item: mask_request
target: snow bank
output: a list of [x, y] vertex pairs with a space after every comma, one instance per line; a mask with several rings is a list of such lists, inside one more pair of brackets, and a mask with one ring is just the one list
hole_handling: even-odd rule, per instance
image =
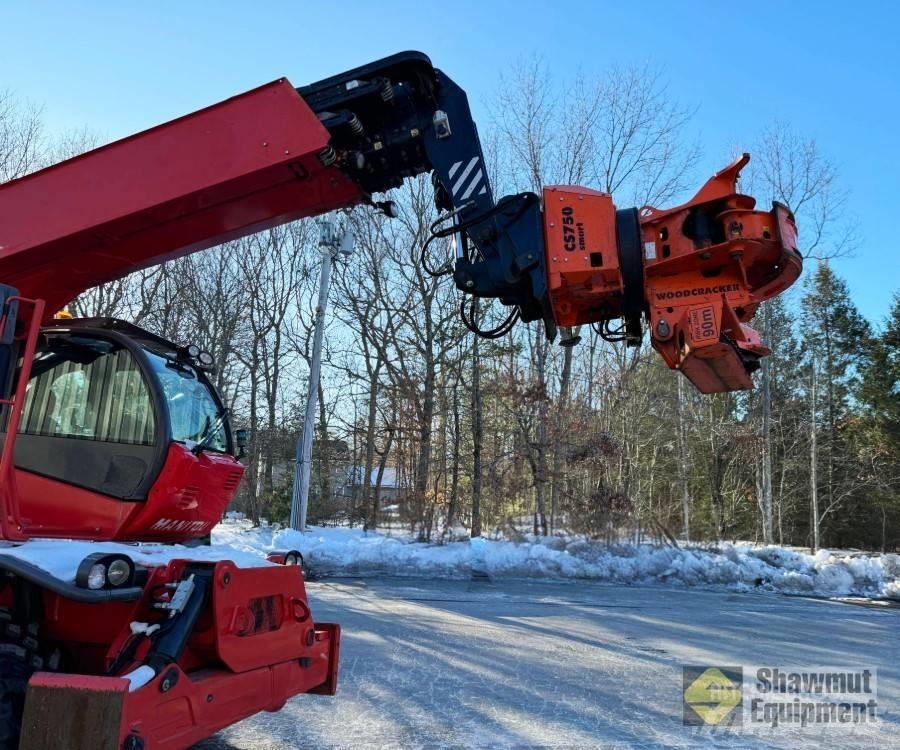
[[264, 555], [271, 550], [299, 549], [314, 572], [324, 575], [379, 575], [467, 579], [476, 571], [495, 577], [562, 579], [589, 579], [622, 583], [663, 583], [688, 586], [724, 587], [742, 591], [754, 589], [825, 597], [852, 596], [900, 598], [900, 555], [871, 556], [823, 550], [814, 555], [776, 546], [759, 547], [748, 544], [725, 544], [716, 549], [655, 547], [648, 545], [622, 545], [611, 547], [581, 538], [529, 537], [522, 543], [481, 539], [438, 545], [418, 543], [407, 537], [390, 537], [358, 529], [313, 527], [306, 533], [268, 528], [251, 529], [248, 522], [230, 520], [213, 529], [213, 538], [217, 545], [226, 545], [244, 554]]
[[244, 568], [269, 565], [265, 558], [270, 551], [298, 549], [314, 572], [321, 575], [428, 577], [467, 579], [477, 572], [494, 577], [557, 579], [589, 579], [627, 584], [646, 583], [725, 588], [742, 591], [757, 590], [826, 597], [856, 596], [900, 599], [900, 555], [871, 555], [823, 550], [814, 555], [778, 546], [760, 547], [745, 543], [723, 545], [715, 549], [698, 547], [680, 548], [628, 545], [609, 546], [579, 537], [527, 537], [523, 543], [482, 539], [438, 545], [419, 543], [407, 536], [387, 536], [358, 529], [312, 527], [306, 534], [267, 526], [253, 528], [245, 519], [229, 518], [213, 530], [213, 546], [188, 548], [175, 545], [94, 543], [65, 540], [33, 540], [21, 546], [0, 547], [0, 552], [27, 560], [62, 580], [73, 581], [79, 562], [92, 552], [123, 552], [142, 565], [161, 565], [178, 558], [210, 561], [227, 559]]

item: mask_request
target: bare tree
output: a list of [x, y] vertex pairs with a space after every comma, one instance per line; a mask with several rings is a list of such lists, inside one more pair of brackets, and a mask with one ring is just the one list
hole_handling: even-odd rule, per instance
[[[415, 410], [418, 442], [413, 481], [413, 501], [416, 507], [414, 514], [430, 529], [431, 509], [428, 490], [432, 461], [434, 419], [437, 405], [436, 391], [440, 373], [447, 367], [449, 354], [457, 347], [462, 334], [454, 292], [445, 284], [425, 271], [419, 263], [420, 250], [428, 235], [428, 229], [435, 217], [430, 184], [420, 178], [410, 182], [405, 188], [400, 217], [392, 222], [379, 224], [380, 238], [390, 270], [387, 282], [379, 290], [384, 296], [387, 313], [384, 317], [390, 343], [389, 349], [382, 352], [387, 374], [393, 386], [408, 398]], [[372, 339], [376, 348], [384, 345], [382, 339]]]
[[258, 522], [261, 498], [272, 493], [275, 456], [275, 433], [278, 426], [280, 401], [283, 396], [282, 377], [297, 349], [292, 345], [288, 330], [289, 314], [297, 310], [299, 281], [310, 276], [303, 264], [303, 250], [308, 228], [302, 221], [240, 240], [240, 263], [246, 300], [245, 320], [247, 340], [235, 349], [235, 355], [249, 372], [250, 391], [249, 408], [250, 413], [251, 447], [249, 494], [254, 521]]
[[362, 493], [361, 502], [371, 526], [377, 525], [378, 503], [372, 487], [379, 419], [378, 403], [381, 396], [391, 341], [391, 332], [394, 328], [393, 313], [385, 289], [386, 284], [385, 269], [387, 250], [380, 224], [386, 219], [366, 213], [352, 215], [355, 236], [356, 254], [349, 263], [339, 269], [335, 279], [336, 294], [335, 307], [337, 316], [360, 335], [353, 337], [352, 342], [356, 360], [366, 372], [361, 376], [354, 367], [347, 368], [348, 374], [357, 381], [364, 377], [366, 391], [366, 414], [363, 441], [365, 455], [362, 476]]
[[10, 91], [0, 91], [0, 183], [20, 177], [45, 164], [46, 160], [45, 150], [46, 144], [42, 118], [42, 109], [31, 103], [19, 101]]
[[[756, 142], [748, 176], [749, 191], [755, 193], [765, 190], [768, 199], [786, 204], [795, 215], [800, 233], [800, 245], [805, 257], [822, 260], [851, 254], [857, 245], [856, 220], [846, 214], [847, 191], [840, 187], [837, 169], [822, 153], [814, 139], [801, 137], [785, 123], [776, 121], [763, 131]], [[758, 426], [760, 435], [757, 486], [763, 540], [770, 544], [774, 539], [773, 485], [772, 380], [772, 362], [767, 358], [761, 363]], [[770, 311], [773, 303], [767, 302], [761, 306], [763, 338], [772, 346], [781, 343], [773, 340], [773, 328]]]
[[749, 179], [755, 191], [765, 190], [770, 199], [784, 203], [794, 213], [800, 232], [800, 245], [805, 257], [823, 260], [852, 254], [858, 244], [857, 221], [847, 213], [848, 191], [841, 187], [837, 168], [822, 152], [815, 139], [802, 137], [784, 123], [776, 121], [764, 130], [755, 144], [754, 159], [751, 163]]

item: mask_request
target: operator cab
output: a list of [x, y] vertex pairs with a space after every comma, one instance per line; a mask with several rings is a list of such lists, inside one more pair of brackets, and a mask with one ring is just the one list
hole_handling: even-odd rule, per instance
[[126, 322], [112, 319], [65, 320], [43, 329], [32, 367], [15, 448], [15, 461], [22, 516], [31, 523], [31, 534], [82, 536], [76, 530], [63, 528], [69, 523], [84, 524], [87, 505], [88, 537], [174, 540], [204, 535], [231, 499], [243, 469], [233, 456], [233, 439], [225, 407], [207, 375], [213, 359], [195, 347], [182, 347]]

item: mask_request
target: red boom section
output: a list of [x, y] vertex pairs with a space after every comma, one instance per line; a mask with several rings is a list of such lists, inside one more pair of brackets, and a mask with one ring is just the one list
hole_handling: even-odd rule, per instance
[[23, 295], [46, 299], [49, 316], [84, 290], [139, 269], [292, 220], [359, 203], [364, 197], [358, 186], [334, 166], [324, 166], [319, 157], [328, 146], [329, 134], [288, 80], [281, 79], [212, 106], [0, 186], [0, 281], [18, 288]]

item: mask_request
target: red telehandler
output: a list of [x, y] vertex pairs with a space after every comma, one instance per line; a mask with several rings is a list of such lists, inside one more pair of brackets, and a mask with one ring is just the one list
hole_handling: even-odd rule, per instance
[[[605, 339], [638, 345], [647, 326], [653, 346], [704, 393], [750, 388], [750, 374], [768, 352], [748, 323], [759, 303], [789, 287], [802, 270], [793, 217], [784, 205], [757, 212], [752, 198], [736, 193], [736, 179], [747, 155], [710, 179], [691, 201], [674, 209], [617, 209], [610, 196], [582, 187], [556, 186], [495, 200], [465, 93], [422, 54], [408, 51], [297, 90], [285, 78], [0, 186], [0, 611], [0, 748], [44, 748], [151, 750], [185, 748], [258, 710], [276, 710], [298, 693], [335, 693], [340, 629], [312, 619], [295, 551], [249, 561], [218, 549], [176, 546], [207, 535], [232, 499], [243, 472], [226, 409], [207, 376], [212, 359], [193, 345], [179, 345], [117, 319], [58, 320], [52, 315], [83, 291], [143, 268], [291, 220], [362, 204], [392, 215], [394, 205], [373, 198], [417, 175], [430, 171], [441, 216], [421, 254], [426, 271], [450, 275], [464, 296], [461, 311], [467, 326], [480, 336], [501, 337], [517, 321], [543, 320], [548, 337], [573, 344], [575, 326], [594, 324]], [[504, 323], [489, 331], [477, 329], [469, 314], [472, 297], [499, 299], [510, 311]], [[455, 260], [433, 268], [433, 240], [457, 236]]]

